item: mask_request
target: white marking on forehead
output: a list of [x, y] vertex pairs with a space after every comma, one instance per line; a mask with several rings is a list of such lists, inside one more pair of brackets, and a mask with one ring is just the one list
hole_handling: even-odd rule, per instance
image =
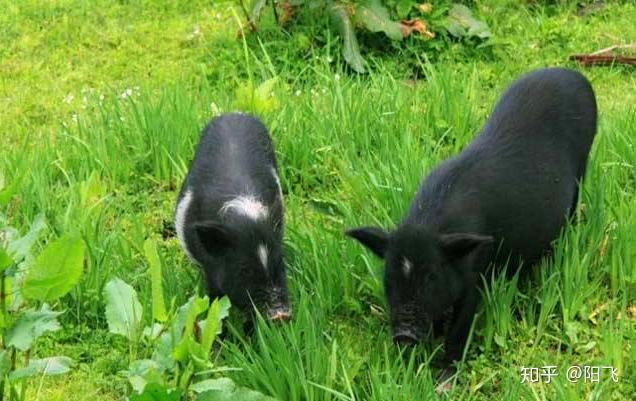
[[259, 244], [257, 248], [257, 253], [259, 260], [266, 271], [268, 270], [267, 262], [268, 260], [268, 251], [267, 247], [263, 244]]
[[175, 214], [175, 227], [177, 235], [179, 241], [181, 246], [190, 260], [198, 265], [199, 263], [194, 257], [189, 250], [185, 238], [185, 221], [187, 212], [192, 202], [193, 195], [191, 190], [187, 190], [183, 196], [178, 203]]
[[246, 216], [255, 221], [266, 218], [269, 212], [267, 207], [261, 202], [254, 197], [249, 195], [247, 196], [239, 196], [224, 203], [220, 210], [220, 214], [226, 214], [232, 212], [237, 214]]
[[405, 258], [404, 258], [402, 267], [403, 269], [404, 275], [408, 277], [411, 271], [412, 271], [413, 265], [411, 261]]
[[276, 182], [278, 189], [279, 199], [280, 197], [281, 203], [283, 200], [283, 196], [282, 189], [281, 185], [280, 180], [277, 173], [275, 168], [273, 167], [271, 167], [271, 172]]

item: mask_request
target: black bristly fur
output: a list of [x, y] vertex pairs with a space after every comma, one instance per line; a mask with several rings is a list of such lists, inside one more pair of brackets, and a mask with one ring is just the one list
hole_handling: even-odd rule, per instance
[[[283, 220], [283, 200], [277, 180], [277, 166], [272, 142], [265, 126], [255, 117], [240, 113], [230, 113], [215, 118], [204, 129], [188, 174], [181, 189], [177, 202], [177, 209], [187, 192], [191, 192], [191, 201], [183, 219], [183, 241], [194, 262], [201, 266], [210, 298], [228, 295], [233, 305], [243, 310], [250, 310], [253, 302], [264, 314], [274, 309], [288, 311], [288, 302], [285, 269], [282, 252]], [[257, 220], [235, 213], [220, 213], [224, 203], [236, 197], [250, 193], [269, 209], [267, 218]], [[255, 251], [260, 243], [268, 248], [268, 268], [264, 270]]]
[[[551, 68], [531, 72], [513, 83], [502, 96], [481, 132], [456, 156], [440, 164], [425, 178], [405, 218], [393, 232], [367, 226], [346, 232], [385, 260], [385, 291], [390, 309], [393, 331], [403, 333], [405, 327], [418, 326], [414, 333], [419, 339], [432, 323], [438, 323], [446, 310], [453, 310], [445, 342], [447, 363], [461, 358], [480, 297], [479, 288], [483, 281], [480, 277], [490, 266], [501, 267], [508, 260], [515, 264], [522, 260], [526, 266], [535, 263], [548, 251], [577, 204], [579, 184], [585, 174], [587, 160], [596, 130], [597, 110], [594, 93], [588, 81], [579, 73], [567, 69]], [[405, 259], [413, 266], [405, 273]], [[403, 309], [411, 311], [405, 319]]]

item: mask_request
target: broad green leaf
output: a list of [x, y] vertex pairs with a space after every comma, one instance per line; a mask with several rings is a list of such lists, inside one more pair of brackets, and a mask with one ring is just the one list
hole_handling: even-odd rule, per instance
[[105, 312], [110, 332], [124, 336], [131, 340], [135, 340], [139, 332], [143, 311], [135, 290], [125, 282], [118, 278], [113, 278], [105, 285], [103, 294], [106, 301]]
[[143, 359], [145, 360], [136, 360], [132, 362], [127, 370], [122, 373], [128, 378], [128, 379], [134, 391], [141, 394], [148, 383], [155, 383], [163, 385], [164, 381], [162, 374], [163, 370], [162, 366], [153, 360]]
[[249, 18], [250, 22], [255, 23], [259, 18], [262, 11], [266, 4], [266, 0], [253, 0], [250, 7], [249, 12]]
[[207, 317], [201, 324], [201, 344], [203, 349], [208, 353], [211, 351], [212, 345], [216, 337], [222, 330], [222, 320], [229, 315], [230, 302], [226, 296], [221, 299], [215, 299], [209, 309]]
[[200, 343], [193, 340], [188, 343], [188, 352], [190, 360], [194, 362], [194, 366], [198, 371], [210, 369], [214, 366], [210, 358], [210, 353], [205, 350]]
[[194, 332], [197, 316], [205, 311], [208, 307], [208, 302], [207, 297], [201, 298], [193, 296], [183, 305], [179, 308], [170, 328], [160, 336], [152, 358], [165, 369], [173, 369], [176, 361], [184, 362], [191, 358], [191, 352], [193, 351], [198, 354], [203, 354], [202, 350], [199, 350], [200, 346], [195, 340]]
[[51, 301], [59, 299], [68, 293], [78, 282], [83, 271], [85, 248], [84, 242], [81, 238], [72, 236], [64, 236], [48, 244], [27, 271], [22, 291], [23, 297], [43, 301]]
[[17, 369], [9, 374], [9, 379], [13, 381], [40, 375], [48, 376], [64, 374], [70, 371], [70, 366], [73, 362], [70, 358], [63, 356], [57, 356], [55, 357], [47, 357], [49, 358], [31, 360], [27, 367]]
[[389, 12], [382, 4], [380, 0], [367, 0], [363, 3], [359, 4], [356, 8], [355, 18], [358, 24], [363, 26], [372, 32], [384, 32], [390, 39], [398, 41], [402, 40], [403, 36], [400, 28], [400, 24], [390, 19]]
[[179, 389], [169, 389], [162, 385], [157, 383], [148, 383], [141, 394], [132, 394], [129, 398], [130, 401], [180, 401], [183, 396], [183, 391]]
[[151, 239], [147, 239], [144, 243], [144, 253], [149, 265], [149, 271], [151, 278], [152, 300], [152, 311], [153, 319], [164, 323], [167, 319], [167, 314], [164, 300], [162, 276], [162, 267], [155, 241]]
[[22, 351], [26, 351], [30, 349], [36, 339], [46, 332], [51, 331], [56, 331], [61, 328], [56, 318], [63, 312], [50, 311], [48, 304], [44, 304], [39, 311], [32, 309], [24, 311], [18, 318], [13, 326], [7, 330], [5, 337], [5, 342], [6, 346], [12, 346]]
[[228, 378], [220, 378], [218, 379], [209, 379], [198, 382], [190, 386], [190, 389], [196, 393], [203, 393], [203, 392], [216, 390], [217, 391], [231, 392], [235, 390], [236, 386], [232, 380]]
[[192, 363], [188, 363], [183, 366], [183, 368], [179, 370], [179, 377], [177, 381], [177, 386], [180, 388], [188, 388], [194, 374], [195, 369]]
[[164, 328], [165, 327], [161, 324], [159, 323], [155, 323], [150, 326], [145, 327], [143, 330], [143, 336], [153, 341], [158, 338], [161, 333], [163, 332]]
[[172, 332], [167, 332], [162, 334], [159, 338], [158, 342], [153, 353], [152, 358], [155, 361], [165, 370], [170, 370], [174, 369], [176, 362], [172, 357], [173, 349], [176, 344], [176, 341], [174, 341]]
[[204, 349], [200, 343], [196, 341], [193, 335], [186, 335], [182, 340], [175, 348], [172, 355], [176, 361], [183, 363], [190, 361], [194, 362], [195, 367], [199, 370], [209, 369], [213, 367], [213, 366], [210, 360], [210, 354]]
[[195, 357], [199, 360], [204, 357], [204, 353], [195, 339], [196, 317], [208, 309], [209, 303], [207, 297], [202, 298], [192, 297], [187, 303], [180, 308], [173, 328], [173, 333], [179, 333], [180, 337], [177, 341], [172, 353], [172, 357], [177, 361], [184, 362], [190, 358]]
[[40, 233], [46, 226], [45, 219], [43, 214], [37, 215], [32, 223], [28, 233], [24, 236], [18, 239], [10, 241], [6, 252], [12, 257], [14, 261], [19, 262], [29, 256], [31, 249], [37, 240]]
[[457, 37], [474, 36], [484, 39], [488, 38], [492, 35], [487, 24], [475, 18], [471, 10], [466, 6], [459, 4], [454, 4], [449, 13], [446, 23], [446, 28], [450, 34]]
[[[277, 401], [273, 398], [265, 395], [256, 391], [241, 387], [237, 387], [231, 380], [227, 379], [219, 383], [221, 388], [217, 389], [212, 389], [198, 393], [196, 399], [198, 401], [234, 401], [238, 400], [245, 401]], [[207, 383], [210, 387], [214, 387], [214, 383]]]
[[360, 53], [359, 47], [352, 22], [348, 13], [345, 5], [339, 4], [331, 6], [329, 10], [332, 22], [337, 28], [343, 41], [343, 46], [342, 53], [345, 60], [350, 67], [355, 71], [359, 73], [365, 73], [364, 61]]
[[177, 343], [172, 352], [172, 358], [176, 361], [182, 363], [187, 362], [190, 357], [191, 350], [196, 343], [191, 334], [186, 333], [181, 340]]
[[4, 249], [0, 248], [0, 272], [4, 272], [3, 271], [14, 263], [13, 259], [8, 255]]
[[[231, 307], [231, 303], [228, 297], [226, 296], [221, 297], [223, 298], [218, 299], [219, 309], [218, 321], [220, 322], [229, 316], [229, 314]], [[217, 334], [220, 334], [222, 330], [222, 326], [217, 329]]]
[[180, 340], [185, 332], [192, 332], [194, 323], [197, 316], [207, 310], [209, 305], [209, 301], [207, 297], [202, 297], [192, 296], [187, 302], [178, 309], [176, 318], [174, 319], [173, 326], [173, 331], [175, 334], [175, 339], [176, 341]]
[[466, 30], [462, 25], [462, 24], [452, 18], [448, 18], [446, 22], [446, 29], [451, 35], [456, 37], [459, 38], [466, 36]]

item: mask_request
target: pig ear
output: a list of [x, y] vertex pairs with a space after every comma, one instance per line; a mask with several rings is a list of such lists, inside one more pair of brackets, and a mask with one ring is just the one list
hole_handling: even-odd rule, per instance
[[453, 259], [465, 257], [482, 246], [491, 244], [495, 241], [492, 236], [464, 233], [454, 233], [452, 234], [444, 234], [440, 236], [441, 246], [445, 254], [449, 257]]
[[354, 238], [380, 258], [384, 258], [385, 253], [390, 235], [386, 230], [376, 227], [359, 227], [361, 228], [350, 229], [344, 233], [348, 236]]
[[226, 225], [215, 221], [205, 221], [194, 224], [194, 227], [200, 242], [205, 250], [213, 254], [217, 254], [222, 253], [237, 242], [237, 233]]

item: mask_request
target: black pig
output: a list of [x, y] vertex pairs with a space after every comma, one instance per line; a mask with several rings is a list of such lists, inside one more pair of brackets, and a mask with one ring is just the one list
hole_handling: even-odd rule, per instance
[[365, 227], [349, 230], [346, 234], [356, 239], [385, 261], [384, 285], [389, 307], [393, 338], [398, 343], [416, 343], [439, 326], [444, 316], [451, 312], [445, 339], [446, 360], [449, 364], [461, 357], [480, 298], [481, 275], [489, 271], [489, 266], [502, 266], [508, 260], [529, 265], [538, 261], [549, 249], [576, 206], [579, 184], [585, 173], [587, 159], [597, 126], [597, 109], [594, 93], [588, 81], [579, 73], [558, 67], [531, 72], [513, 83], [502, 96], [481, 132], [456, 156], [440, 164], [424, 179], [406, 216], [398, 227], [390, 232], [380, 228]]
[[178, 197], [175, 215], [175, 224], [177, 235], [185, 252], [193, 262], [201, 266], [207, 286], [208, 293], [211, 298], [227, 295], [234, 306], [244, 311], [252, 311], [252, 303], [270, 320], [288, 320], [290, 316], [282, 251], [283, 221], [283, 199], [272, 142], [266, 128], [257, 118], [242, 113], [229, 113], [213, 119], [204, 129], [189, 171]]

